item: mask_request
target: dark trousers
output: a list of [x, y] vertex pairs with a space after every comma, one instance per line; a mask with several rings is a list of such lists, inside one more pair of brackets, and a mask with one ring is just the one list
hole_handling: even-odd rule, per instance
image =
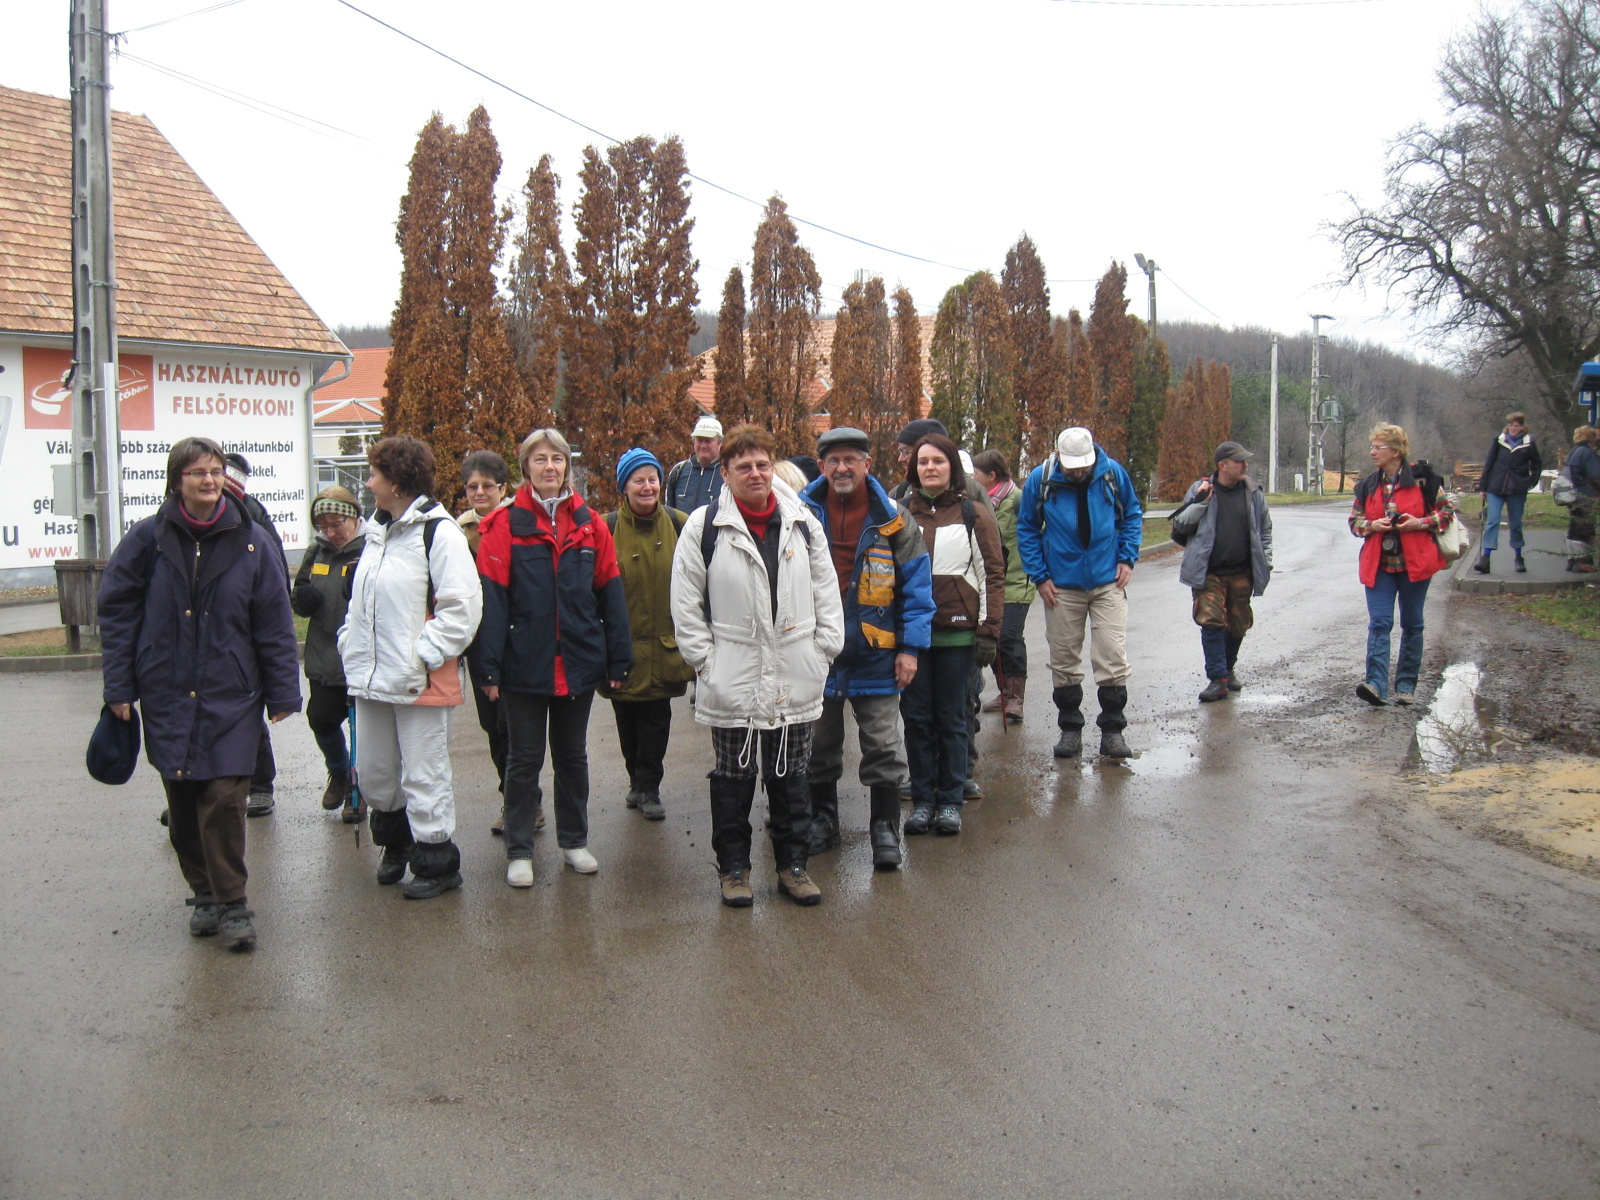
[[252, 793], [273, 793], [276, 773], [276, 767], [268, 723], [263, 716], [257, 759], [249, 790]]
[[305, 709], [308, 724], [323, 755], [326, 768], [332, 776], [348, 771], [350, 763], [348, 749], [344, 733], [344, 724], [349, 717], [350, 701], [346, 688], [311, 681], [309, 685], [309, 698]]
[[505, 715], [502, 703], [488, 698], [480, 687], [469, 658], [468, 669], [479, 725], [488, 737], [491, 759], [496, 769], [500, 791], [504, 796], [508, 740]]
[[571, 696], [550, 696], [502, 690], [500, 706], [504, 712], [508, 736], [505, 790], [505, 840], [508, 859], [532, 858], [535, 817], [543, 801], [539, 782], [548, 743], [553, 763], [554, 810], [558, 844], [563, 850], [586, 846], [589, 785], [586, 738], [594, 691]]
[[199, 780], [163, 780], [167, 798], [169, 839], [177, 855], [181, 871], [196, 896], [208, 896], [222, 904], [246, 897], [246, 804], [251, 785], [250, 777], [238, 776]]
[[709, 775], [712, 818], [712, 843], [721, 871], [750, 866], [752, 828], [749, 820], [758, 768], [765, 782], [775, 861], [780, 871], [791, 865], [806, 866], [812, 819], [808, 773], [812, 741], [812, 724], [806, 723], [759, 731], [752, 728], [712, 728], [716, 763]]
[[920, 653], [917, 675], [901, 695], [901, 706], [913, 802], [960, 806], [963, 799], [963, 786], [968, 770], [967, 712], [970, 705], [970, 680], [973, 674], [973, 646], [933, 647]]
[[998, 653], [995, 671], [997, 683], [1003, 678], [1020, 680], [1027, 678], [1027, 658], [1025, 640], [1026, 621], [1032, 605], [1018, 602], [1006, 602], [998, 642]]
[[613, 707], [619, 742], [629, 777], [631, 790], [641, 793], [658, 793], [664, 773], [664, 760], [669, 744], [672, 710], [671, 699], [636, 701], [613, 701]]

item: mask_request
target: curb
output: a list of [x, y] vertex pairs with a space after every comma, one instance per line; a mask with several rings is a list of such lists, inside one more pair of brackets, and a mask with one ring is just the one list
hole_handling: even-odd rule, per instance
[[1477, 559], [1482, 536], [1480, 531], [1474, 538], [1470, 547], [1453, 568], [1453, 589], [1471, 595], [1522, 595], [1549, 594], [1581, 587], [1590, 582], [1595, 577], [1575, 574], [1571, 579], [1549, 580], [1505, 579], [1478, 575], [1471, 570]]
[[0, 600], [0, 609], [38, 605], [53, 604], [57, 603], [57, 596], [42, 596], [30, 598], [20, 598]]
[[0, 674], [26, 674], [92, 670], [99, 670], [101, 666], [101, 653], [89, 653], [35, 656], [0, 657]]

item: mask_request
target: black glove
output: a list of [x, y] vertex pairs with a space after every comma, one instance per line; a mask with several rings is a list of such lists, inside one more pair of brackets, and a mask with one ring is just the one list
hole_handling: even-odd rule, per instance
[[324, 597], [319, 589], [308, 581], [295, 586], [291, 595], [293, 609], [298, 615], [309, 617], [317, 614], [324, 602]]
[[974, 663], [980, 669], [986, 669], [992, 667], [996, 660], [998, 647], [996, 637], [980, 633], [976, 635], [974, 646]]

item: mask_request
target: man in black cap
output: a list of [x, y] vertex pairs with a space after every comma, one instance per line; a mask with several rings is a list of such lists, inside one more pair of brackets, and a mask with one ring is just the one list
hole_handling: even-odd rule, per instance
[[900, 694], [916, 675], [920, 655], [929, 648], [934, 610], [931, 562], [918, 522], [871, 477], [870, 437], [858, 428], [840, 427], [825, 432], [817, 443], [823, 474], [801, 493], [825, 533], [842, 595], [845, 639], [843, 651], [832, 662], [826, 682], [822, 714], [813, 725], [809, 780], [813, 817], [810, 852], [814, 856], [839, 845], [838, 784], [842, 776], [846, 704], [853, 710], [860, 742], [859, 778], [870, 794], [869, 822], [875, 868], [889, 870], [901, 865], [899, 784], [908, 774], [900, 728]]
[[1173, 540], [1185, 548], [1179, 580], [1193, 590], [1193, 618], [1200, 627], [1208, 684], [1198, 697], [1203, 703], [1221, 700], [1243, 687], [1235, 665], [1244, 636], [1253, 624], [1251, 598], [1264, 592], [1271, 573], [1272, 526], [1265, 493], [1247, 473], [1252, 453], [1237, 442], [1227, 441], [1216, 447], [1214, 475], [1193, 483], [1172, 518]]

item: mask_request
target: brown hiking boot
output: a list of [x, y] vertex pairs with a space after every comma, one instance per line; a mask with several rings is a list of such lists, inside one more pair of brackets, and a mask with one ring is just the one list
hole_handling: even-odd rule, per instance
[[721, 893], [722, 904], [729, 907], [750, 907], [753, 903], [753, 892], [749, 880], [747, 868], [734, 868], [728, 872], [720, 875]]
[[810, 878], [804, 867], [796, 865], [780, 870], [778, 874], [778, 888], [798, 905], [810, 907], [821, 903], [822, 892]]
[[322, 808], [328, 811], [339, 809], [347, 803], [351, 788], [349, 771], [348, 770], [336, 773], [330, 773], [327, 785], [321, 800]]

